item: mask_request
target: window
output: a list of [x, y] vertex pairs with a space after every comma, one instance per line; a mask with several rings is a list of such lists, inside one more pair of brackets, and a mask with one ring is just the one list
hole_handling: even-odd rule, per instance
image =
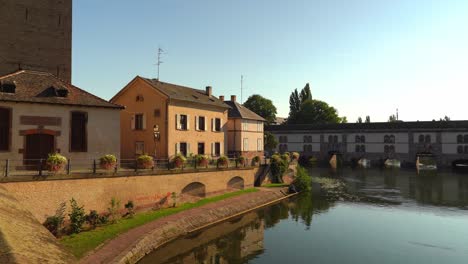
[[87, 152], [87, 113], [83, 112], [71, 112], [71, 126], [70, 131], [71, 135], [70, 137], [71, 141], [70, 146], [70, 152]]
[[457, 148], [457, 152], [458, 154], [462, 154], [464, 151], [464, 150], [463, 146], [459, 145]]
[[390, 135], [389, 139], [389, 143], [395, 143], [395, 136], [394, 135]]
[[214, 155], [217, 156], [221, 156], [221, 143], [217, 142], [218, 143], [214, 143]]
[[431, 136], [430, 135], [426, 135], [425, 138], [425, 143], [431, 143]]
[[216, 132], [221, 132], [221, 119], [217, 118], [216, 118], [214, 119], [213, 120], [213, 130]]
[[334, 135], [336, 136], [333, 137], [334, 143], [338, 143], [338, 136]]
[[161, 113], [160, 109], [155, 109], [154, 112], [154, 117], [160, 117]]
[[10, 142], [11, 122], [11, 110], [6, 108], [0, 108], [0, 151], [9, 151], [10, 147]]
[[419, 135], [419, 141], [418, 139], [419, 143], [424, 143], [425, 138], [424, 135]]
[[249, 127], [248, 129], [249, 125], [248, 127], [248, 121], [243, 120], [242, 123], [242, 128], [243, 126], [242, 130], [244, 131], [248, 131]]
[[199, 142], [198, 145], [198, 154], [200, 155], [204, 155], [205, 153], [205, 143]]
[[263, 140], [260, 138], [258, 138], [257, 141], [257, 151], [263, 151], [263, 146], [264, 148], [263, 144]]
[[141, 155], [145, 154], [145, 147], [144, 142], [140, 141], [136, 141], [138, 142], [135, 142], [135, 154], [137, 155]]
[[259, 121], [257, 123], [257, 132], [262, 132], [263, 130], [263, 122]]
[[355, 141], [356, 143], [360, 143], [361, 141], [361, 139], [359, 135], [356, 135], [355, 137]]
[[464, 143], [468, 143], [468, 135], [464, 135]]
[[458, 135], [457, 138], [457, 143], [463, 143], [464, 137], [463, 139], [463, 135]]
[[203, 116], [200, 116], [196, 117], [196, 129], [199, 131], [205, 131], [206, 129], [205, 117]]
[[328, 142], [331, 143], [333, 142], [333, 136], [330, 135], [328, 138]]
[[134, 130], [144, 130], [144, 115], [142, 114], [135, 114], [134, 119]]
[[388, 135], [385, 135], [384, 138], [384, 143], [390, 143], [390, 139]]
[[366, 141], [366, 139], [364, 135], [361, 135], [360, 139], [361, 143], [365, 143]]
[[243, 151], [249, 151], [249, 142], [248, 138], [244, 138], [243, 141]]
[[186, 157], [188, 153], [188, 144], [184, 142], [182, 143], [180, 143], [179, 148], [180, 148], [178, 153], [179, 153]]
[[180, 130], [188, 130], [188, 116], [186, 115], [177, 115], [177, 129]]

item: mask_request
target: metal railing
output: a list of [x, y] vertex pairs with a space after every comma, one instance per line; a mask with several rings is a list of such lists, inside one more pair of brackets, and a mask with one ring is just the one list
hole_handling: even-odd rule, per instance
[[182, 164], [177, 165], [172, 161], [168, 159], [153, 159], [154, 165], [150, 167], [139, 164], [137, 159], [121, 159], [117, 161], [115, 165], [106, 167], [101, 165], [99, 159], [68, 159], [66, 164], [60, 167], [59, 171], [53, 171], [47, 163], [46, 159], [34, 159], [24, 160], [12, 159], [0, 160], [0, 175], [4, 177], [13, 177], [24, 176], [39, 177], [75, 175], [80, 175], [88, 177], [95, 175], [107, 176], [118, 175], [128, 175], [128, 176], [145, 174], [149, 175], [153, 173], [176, 172], [233, 169], [237, 169], [248, 168], [268, 163], [269, 159], [262, 157], [257, 164], [248, 159], [242, 162], [234, 158], [227, 159], [227, 163], [223, 164], [218, 163], [216, 159], [210, 159], [206, 162], [201, 163], [194, 159], [188, 159]]

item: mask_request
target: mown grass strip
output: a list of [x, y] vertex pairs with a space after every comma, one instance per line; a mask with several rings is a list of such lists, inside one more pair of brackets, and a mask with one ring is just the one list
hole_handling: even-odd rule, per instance
[[270, 184], [265, 184], [261, 186], [264, 187], [269, 188], [273, 188], [288, 187], [289, 185], [290, 184], [283, 183], [268, 183]]
[[194, 203], [186, 203], [174, 208], [168, 208], [155, 211], [151, 211], [137, 214], [132, 218], [121, 219], [120, 221], [114, 224], [103, 226], [93, 230], [77, 234], [63, 237], [60, 241], [70, 252], [78, 258], [83, 257], [88, 252], [96, 248], [105, 242], [116, 237], [121, 234], [127, 231], [163, 217], [167, 216], [190, 209], [244, 194], [250, 193], [259, 191], [258, 189], [252, 188], [250, 189], [242, 190], [200, 200]]

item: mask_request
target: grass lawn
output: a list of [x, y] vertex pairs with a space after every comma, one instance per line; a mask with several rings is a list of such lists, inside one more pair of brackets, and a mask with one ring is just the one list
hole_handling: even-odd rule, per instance
[[289, 186], [289, 184], [283, 183], [271, 183], [269, 184], [265, 184], [260, 187], [272, 188], [287, 187]]
[[229, 193], [218, 196], [202, 199], [195, 203], [186, 203], [174, 208], [170, 208], [136, 214], [133, 218], [120, 219], [116, 224], [112, 224], [100, 227], [93, 230], [73, 235], [63, 237], [60, 241], [70, 252], [78, 258], [83, 257], [88, 252], [96, 248], [106, 241], [116, 237], [120, 234], [137, 227], [160, 218], [167, 216], [186, 210], [198, 207], [232, 197], [248, 193], [257, 192], [259, 189], [252, 188], [250, 189]]

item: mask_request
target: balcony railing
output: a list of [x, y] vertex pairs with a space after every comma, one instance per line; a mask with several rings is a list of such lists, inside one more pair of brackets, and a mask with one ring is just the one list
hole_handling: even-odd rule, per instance
[[230, 157], [225, 165], [218, 164], [217, 160], [209, 160], [207, 164], [201, 165], [194, 159], [189, 159], [177, 168], [174, 163], [167, 159], [154, 159], [154, 165], [150, 168], [144, 168], [138, 164], [137, 159], [121, 159], [113, 166], [109, 168], [105, 168], [101, 166], [99, 159], [68, 159], [67, 163], [58, 171], [51, 171], [45, 159], [38, 159], [20, 160], [12, 159], [0, 160], [0, 175], [5, 178], [30, 177], [48, 177], [59, 176], [62, 178], [67, 175], [88, 177], [99, 176], [122, 176], [145, 175], [169, 173], [175, 173], [197, 171], [235, 169], [249, 168], [269, 163], [269, 159], [262, 157], [258, 163], [253, 162], [247, 158], [243, 164], [236, 159]]

